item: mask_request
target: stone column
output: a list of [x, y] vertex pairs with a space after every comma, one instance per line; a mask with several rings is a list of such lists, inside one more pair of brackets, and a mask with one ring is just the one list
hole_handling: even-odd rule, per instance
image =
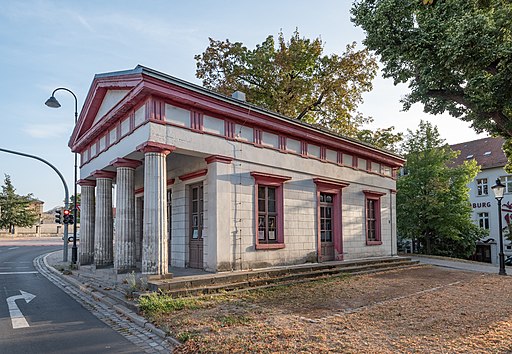
[[113, 214], [112, 210], [113, 206], [112, 201], [112, 181], [115, 175], [113, 172], [102, 171], [98, 171], [93, 174], [96, 178], [96, 202], [95, 225], [94, 263], [99, 268], [109, 266], [113, 264]]
[[135, 208], [134, 179], [135, 169], [140, 163], [139, 161], [126, 159], [117, 159], [111, 163], [117, 168], [116, 181], [117, 186], [116, 193], [116, 230], [115, 243], [114, 266], [117, 273], [126, 273], [136, 268], [135, 237]]
[[95, 212], [95, 188], [96, 182], [92, 180], [79, 180], [78, 183], [81, 187], [80, 223], [80, 245], [78, 249], [78, 259], [80, 265], [88, 265], [93, 263], [94, 259], [94, 252]]
[[148, 142], [140, 147], [140, 150], [144, 152], [145, 156], [144, 165], [144, 199], [142, 269], [142, 274], [149, 274], [165, 276], [168, 272], [168, 255], [166, 195], [167, 178], [166, 167], [166, 156], [175, 148], [154, 143]]

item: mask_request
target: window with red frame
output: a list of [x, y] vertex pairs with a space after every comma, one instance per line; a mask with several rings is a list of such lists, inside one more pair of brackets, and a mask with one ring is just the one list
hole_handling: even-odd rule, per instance
[[278, 221], [277, 200], [276, 198], [277, 194], [276, 187], [268, 186], [258, 186], [258, 239], [259, 243], [276, 243], [278, 239]]
[[273, 249], [284, 248], [284, 222], [283, 183], [291, 179], [290, 177], [282, 176], [259, 172], [251, 172], [251, 176], [255, 179], [255, 228], [256, 232], [255, 243], [255, 249]]
[[366, 221], [366, 241], [367, 245], [378, 245], [382, 244], [381, 231], [381, 196], [385, 194], [383, 193], [367, 191], [364, 191], [365, 195]]

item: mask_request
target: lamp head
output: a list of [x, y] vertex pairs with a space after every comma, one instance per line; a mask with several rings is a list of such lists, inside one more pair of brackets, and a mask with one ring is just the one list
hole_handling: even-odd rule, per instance
[[52, 95], [45, 103], [46, 106], [53, 108], [57, 108], [61, 107], [61, 106], [57, 99]]
[[493, 190], [495, 197], [495, 199], [500, 200], [502, 199], [505, 191], [505, 185], [503, 185], [499, 177], [496, 180], [496, 184], [490, 188]]

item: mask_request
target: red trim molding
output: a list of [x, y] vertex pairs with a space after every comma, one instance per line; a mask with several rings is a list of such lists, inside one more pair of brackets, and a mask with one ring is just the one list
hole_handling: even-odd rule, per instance
[[206, 158], [205, 157], [205, 161], [209, 164], [215, 162], [223, 163], [228, 164], [232, 164], [230, 163], [234, 160], [232, 158], [219, 155], [213, 155]]
[[263, 184], [273, 186], [279, 186], [285, 182], [291, 179], [291, 177], [287, 176], [281, 176], [272, 174], [253, 171], [250, 174], [255, 180], [257, 184]]
[[350, 185], [349, 183], [341, 181], [327, 179], [319, 177], [313, 179], [314, 182], [317, 186], [317, 188], [321, 188], [322, 192], [329, 193], [335, 193], [339, 192], [339, 190], [346, 187]]
[[96, 181], [94, 180], [81, 179], [77, 181], [77, 185], [78, 184], [83, 187], [84, 186], [96, 186]]
[[200, 177], [204, 176], [207, 174], [208, 170], [206, 169], [203, 169], [196, 171], [186, 174], [179, 176], [179, 178], [181, 181], [185, 181]]
[[167, 186], [173, 185], [175, 183], [175, 179], [173, 177], [172, 179], [168, 179], [167, 182]]
[[137, 189], [134, 191], [134, 193], [135, 195], [140, 194], [144, 192], [144, 188], [142, 187]]
[[116, 174], [115, 172], [106, 171], [100, 170], [95, 170], [92, 175], [97, 179], [100, 178], [111, 179], [115, 178]]
[[141, 162], [137, 160], [128, 159], [122, 158], [118, 158], [109, 163], [115, 167], [126, 167], [135, 169], [137, 167], [141, 165]]
[[144, 153], [154, 152], [155, 153], [161, 153], [165, 155], [166, 155], [174, 151], [176, 148], [175, 146], [154, 142], [149, 141], [137, 146], [136, 150], [141, 151]]
[[385, 192], [381, 192], [369, 190], [363, 190], [363, 193], [366, 195], [376, 197], [380, 197], [386, 195], [386, 193]]

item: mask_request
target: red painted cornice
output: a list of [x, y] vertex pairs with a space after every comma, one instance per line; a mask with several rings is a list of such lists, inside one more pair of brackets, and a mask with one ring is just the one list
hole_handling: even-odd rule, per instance
[[322, 188], [327, 189], [338, 190], [346, 187], [350, 185], [350, 184], [346, 182], [328, 179], [318, 177], [313, 179], [314, 183], [318, 186], [321, 186]]
[[368, 190], [363, 190], [363, 193], [368, 196], [378, 197], [386, 195], [386, 194], [387, 193], [383, 192]]

